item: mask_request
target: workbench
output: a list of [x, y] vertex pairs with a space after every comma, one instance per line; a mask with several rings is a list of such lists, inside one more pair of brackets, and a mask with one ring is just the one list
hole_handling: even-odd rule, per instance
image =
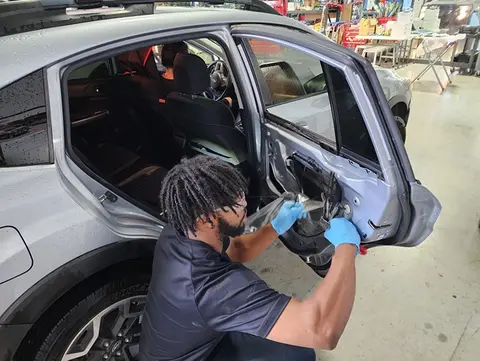
[[[406, 65], [408, 57], [411, 51], [411, 48], [413, 36], [406, 36], [408, 35], [400, 36], [371, 35], [366, 36], [364, 35], [357, 35], [355, 39], [362, 40], [370, 41], [376, 45], [383, 46], [387, 44], [394, 44], [393, 46], [398, 47], [398, 55], [393, 62], [393, 67], [398, 67], [401, 65]], [[396, 61], [398, 58], [398, 62]]]

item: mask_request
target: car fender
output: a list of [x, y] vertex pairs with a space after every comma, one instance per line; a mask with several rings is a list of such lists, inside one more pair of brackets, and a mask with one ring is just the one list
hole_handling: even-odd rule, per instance
[[400, 103], [404, 103], [409, 111], [410, 105], [411, 98], [410, 100], [406, 95], [402, 94], [399, 94], [392, 97], [392, 98], [388, 100], [388, 104], [391, 110], [395, 105], [396, 105]]
[[[389, 99], [388, 104], [390, 108], [395, 116], [399, 116], [402, 118], [406, 125], [408, 122], [410, 111], [410, 101], [412, 100], [405, 95], [403, 94], [399, 94]], [[400, 111], [403, 114], [398, 114], [398, 110], [397, 110], [399, 106], [406, 107]]]

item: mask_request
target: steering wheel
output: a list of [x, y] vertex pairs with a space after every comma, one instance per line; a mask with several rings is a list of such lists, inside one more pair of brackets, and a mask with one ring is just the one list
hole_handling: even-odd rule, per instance
[[210, 76], [210, 88], [205, 92], [205, 96], [213, 100], [220, 100], [224, 98], [231, 83], [230, 74], [228, 68], [226, 64], [223, 60], [217, 60], [208, 65], [208, 69]]

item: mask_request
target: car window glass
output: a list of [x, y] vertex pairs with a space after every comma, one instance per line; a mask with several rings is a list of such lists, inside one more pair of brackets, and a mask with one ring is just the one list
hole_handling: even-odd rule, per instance
[[193, 54], [198, 56], [204, 60], [207, 65], [213, 62], [214, 60], [213, 56], [210, 54], [190, 44], [188, 44], [188, 50], [190, 54]]
[[201, 38], [203, 39], [195, 39], [195, 42], [200, 44], [210, 50], [211, 50], [211, 53], [215, 54], [225, 60], [225, 56], [223, 48], [215, 41], [211, 39], [205, 38]]
[[347, 149], [365, 158], [378, 164], [378, 159], [364, 120], [352, 91], [343, 73], [337, 69], [325, 63], [325, 67], [330, 75], [329, 79], [331, 82], [332, 96], [336, 105], [337, 116], [340, 131], [341, 145], [342, 149]]
[[[214, 52], [223, 53], [223, 49], [215, 42], [209, 39], [199, 39], [195, 40], [202, 45], [207, 48], [211, 48], [213, 52], [208, 52], [188, 42], [187, 41], [188, 47], [188, 51], [190, 54], [194, 54], [200, 57], [204, 60], [207, 65], [218, 59], [218, 57], [214, 55]], [[152, 48], [153, 52], [156, 63], [160, 70], [164, 67], [161, 63], [161, 50], [163, 45], [158, 45], [153, 47]]]
[[76, 69], [71, 72], [69, 76], [69, 80], [90, 79], [99, 79], [110, 76], [109, 66], [106, 60], [95, 62]]
[[336, 140], [331, 107], [321, 62], [317, 59], [300, 51], [269, 41], [252, 39], [248, 41], [252, 51], [254, 60], [258, 66], [263, 79], [267, 86], [263, 93], [263, 97], [267, 108], [267, 112], [317, 134], [324, 138], [329, 145], [335, 147]]
[[[267, 86], [261, 88], [267, 112], [275, 116], [316, 134], [320, 136], [324, 143], [339, 150], [346, 149], [371, 161], [378, 162], [376, 154], [361, 113], [353, 93], [343, 73], [334, 67], [327, 65], [308, 53], [266, 40], [249, 39], [249, 43], [253, 60], [260, 70], [255, 73], [262, 77], [261, 82]], [[335, 118], [339, 129], [340, 139], [337, 139], [335, 131]]]
[[49, 143], [43, 73], [41, 70], [24, 77], [0, 90], [0, 167], [6, 167], [43, 164], [49, 163]]

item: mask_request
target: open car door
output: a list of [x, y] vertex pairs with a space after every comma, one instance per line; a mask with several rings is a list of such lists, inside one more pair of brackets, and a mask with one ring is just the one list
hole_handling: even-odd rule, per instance
[[281, 239], [290, 250], [297, 254], [319, 274], [326, 275], [334, 249], [323, 235], [330, 218], [342, 215], [352, 220], [361, 234], [363, 244], [366, 248], [381, 245], [415, 246], [423, 242], [432, 231], [441, 209], [440, 203], [431, 192], [416, 180], [398, 130], [373, 68], [368, 61], [322, 37], [311, 33], [264, 25], [239, 25], [232, 28], [232, 33], [239, 47], [257, 99], [263, 137], [262, 146], [266, 155], [263, 165], [271, 192], [284, 196], [248, 219], [252, 227], [268, 222], [272, 218], [282, 199], [294, 198], [305, 202], [310, 216], [309, 220], [296, 223]]

